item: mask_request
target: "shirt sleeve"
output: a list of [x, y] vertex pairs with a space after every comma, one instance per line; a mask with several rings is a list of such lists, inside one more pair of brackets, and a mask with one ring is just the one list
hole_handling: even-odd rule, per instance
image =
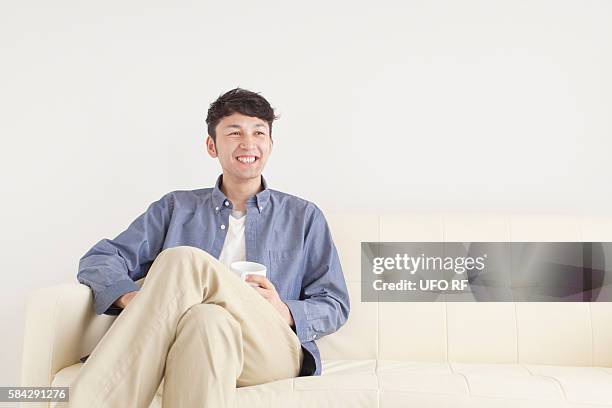
[[300, 300], [289, 300], [285, 301], [293, 317], [295, 324], [295, 332], [302, 343], [312, 341], [336, 331], [347, 321], [350, 308], [350, 303], [346, 283], [329, 227], [321, 210], [315, 206], [315, 211], [307, 231], [305, 241], [305, 272]]
[[113, 304], [119, 297], [126, 293], [139, 290], [139, 286], [134, 282], [145, 276], [154, 260], [162, 249], [173, 208], [170, 192], [157, 201], [149, 205], [146, 211], [133, 221], [126, 230], [113, 239], [103, 239], [97, 243], [80, 259], [77, 277], [78, 281], [88, 286], [92, 289], [96, 314], [106, 314], [115, 315], [120, 313], [121, 309]]

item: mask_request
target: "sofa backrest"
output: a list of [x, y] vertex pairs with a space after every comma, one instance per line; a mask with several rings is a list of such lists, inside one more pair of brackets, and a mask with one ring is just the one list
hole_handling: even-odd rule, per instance
[[[348, 322], [335, 333], [317, 340], [323, 359], [361, 359], [406, 360], [420, 362], [528, 363], [537, 364], [612, 367], [612, 303], [528, 302], [431, 302], [427, 303], [405, 302], [360, 302], [361, 268], [360, 242], [478, 242], [580, 242], [584, 241], [603, 242], [612, 241], [612, 218], [551, 215], [456, 214], [377, 214], [369, 213], [349, 214], [325, 213], [338, 251], [349, 290], [351, 310]], [[612, 290], [612, 282], [608, 278], [606, 290]]]

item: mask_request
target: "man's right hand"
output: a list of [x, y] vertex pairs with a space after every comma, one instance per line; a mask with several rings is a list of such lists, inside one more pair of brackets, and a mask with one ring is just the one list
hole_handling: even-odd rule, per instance
[[125, 294], [118, 298], [113, 304], [121, 308], [125, 308], [130, 301], [138, 294], [138, 291], [133, 291]]

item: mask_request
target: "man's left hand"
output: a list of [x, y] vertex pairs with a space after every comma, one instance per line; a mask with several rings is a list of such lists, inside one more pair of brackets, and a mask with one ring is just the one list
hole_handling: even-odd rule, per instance
[[266, 300], [272, 304], [290, 326], [294, 326], [294, 320], [288, 307], [280, 298], [273, 284], [265, 276], [250, 274], [246, 276], [246, 283], [257, 283], [260, 287], [254, 287]]

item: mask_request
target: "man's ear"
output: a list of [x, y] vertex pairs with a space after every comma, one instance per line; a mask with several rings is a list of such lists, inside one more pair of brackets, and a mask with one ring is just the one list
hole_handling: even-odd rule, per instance
[[216, 158], [218, 155], [216, 148], [216, 145], [214, 141], [210, 135], [209, 134], [206, 140], [206, 146], [208, 154], [213, 158]]

